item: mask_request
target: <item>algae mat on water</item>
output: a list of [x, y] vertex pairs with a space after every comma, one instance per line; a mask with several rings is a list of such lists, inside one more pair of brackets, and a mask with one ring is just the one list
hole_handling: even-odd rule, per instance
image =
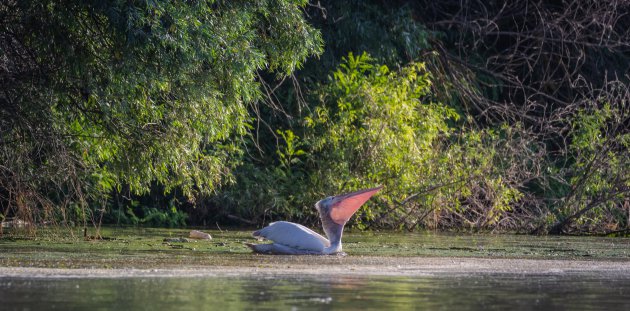
[[72, 233], [67, 228], [52, 232], [40, 231], [37, 237], [21, 238], [6, 233], [0, 240], [0, 267], [77, 268], [102, 269], [106, 275], [108, 269], [178, 269], [190, 274], [199, 271], [211, 271], [213, 267], [220, 267], [226, 274], [231, 271], [244, 273], [269, 269], [277, 272], [292, 273], [302, 273], [307, 270], [316, 271], [337, 271], [346, 273], [399, 274], [433, 271], [490, 272], [497, 271], [523, 273], [527, 272], [556, 271], [559, 262], [564, 262], [561, 268], [578, 271], [582, 269], [599, 269], [630, 272], [630, 238], [624, 238], [508, 235], [371, 232], [345, 232], [343, 242], [347, 257], [329, 256], [269, 256], [252, 254], [243, 243], [254, 241], [250, 231], [214, 230], [204, 230], [212, 235], [213, 239], [184, 242], [166, 242], [178, 237], [187, 237], [190, 230], [151, 228], [108, 228], [101, 229], [102, 239], [82, 239], [79, 231]]

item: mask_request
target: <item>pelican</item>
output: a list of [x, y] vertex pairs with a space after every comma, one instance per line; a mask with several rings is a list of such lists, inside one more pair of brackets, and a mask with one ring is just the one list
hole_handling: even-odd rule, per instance
[[328, 239], [308, 228], [302, 225], [290, 222], [282, 221], [275, 222], [260, 230], [253, 232], [255, 238], [271, 240], [272, 244], [247, 244], [255, 253], [298, 255], [329, 255], [342, 253], [342, 247], [341, 240], [344, 226], [354, 213], [372, 196], [383, 187], [379, 187], [367, 189], [341, 195], [328, 197], [317, 202], [315, 206], [320, 216], [323, 229]]

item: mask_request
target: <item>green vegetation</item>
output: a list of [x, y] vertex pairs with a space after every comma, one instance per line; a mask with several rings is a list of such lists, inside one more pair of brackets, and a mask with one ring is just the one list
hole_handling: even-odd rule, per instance
[[85, 227], [102, 224], [168, 226], [223, 224], [262, 225], [278, 218], [316, 224], [314, 202], [326, 196], [383, 184], [385, 189], [358, 212], [351, 225], [359, 229], [385, 228], [411, 231], [421, 229], [571, 233], [628, 234], [630, 226], [630, 90], [629, 86], [630, 4], [611, 6], [595, 1], [567, 1], [555, 4], [523, 0], [504, 3], [436, 1], [321, 1], [315, 2], [283, 0], [231, 1], [76, 2], [7, 0], [0, 5], [0, 194], [0, 221], [6, 224], [63, 224]]

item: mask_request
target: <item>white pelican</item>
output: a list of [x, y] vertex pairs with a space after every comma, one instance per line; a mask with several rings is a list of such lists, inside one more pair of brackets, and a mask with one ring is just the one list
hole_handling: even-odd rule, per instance
[[368, 199], [383, 187], [382, 186], [374, 188], [362, 190], [342, 195], [328, 197], [317, 202], [315, 206], [320, 216], [323, 229], [328, 239], [308, 228], [299, 224], [283, 221], [275, 222], [264, 228], [253, 233], [254, 237], [272, 240], [272, 244], [247, 244], [254, 252], [270, 254], [309, 255], [325, 255], [341, 253], [342, 249], [341, 239], [344, 226], [350, 218]]

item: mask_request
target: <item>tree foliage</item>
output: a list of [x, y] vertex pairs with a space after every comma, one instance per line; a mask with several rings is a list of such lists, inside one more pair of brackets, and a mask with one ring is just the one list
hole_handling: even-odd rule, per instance
[[4, 215], [29, 211], [65, 211], [57, 208], [41, 208], [102, 199], [114, 190], [143, 194], [153, 182], [164, 185], [167, 192], [177, 187], [191, 200], [197, 192], [206, 193], [229, 177], [229, 170], [240, 158], [242, 137], [247, 135], [251, 120], [247, 106], [261, 97], [255, 74], [263, 69], [284, 76], [299, 67], [306, 57], [321, 51], [320, 34], [305, 22], [300, 11], [305, 1], [93, 1], [79, 2], [57, 1], [8, 1], [0, 4], [0, 39], [2, 66], [1, 86], [0, 195]]
[[[280, 217], [307, 222], [317, 219], [311, 203], [331, 193], [341, 193], [377, 185], [385, 185], [379, 199], [363, 208], [355, 224], [362, 229], [371, 226], [414, 229], [420, 225], [445, 228], [452, 226], [482, 228], [495, 224], [521, 195], [512, 180], [502, 179], [503, 169], [495, 167], [498, 158], [496, 145], [501, 144], [498, 136], [490, 131], [478, 131], [465, 126], [453, 108], [433, 100], [431, 75], [422, 63], [413, 63], [395, 71], [379, 64], [366, 53], [356, 56], [350, 53], [333, 73], [329, 81], [318, 88], [312, 99], [316, 104], [294, 129], [278, 131], [281, 141], [276, 149], [277, 160], [268, 165], [250, 165], [244, 170], [237, 172], [239, 182], [220, 192], [228, 193], [219, 204], [230, 206], [247, 206], [247, 211], [239, 211], [258, 221]], [[466, 221], [443, 216], [427, 219], [430, 213], [447, 215], [454, 212], [465, 214]], [[243, 188], [244, 184], [253, 188]]]
[[[306, 154], [295, 159], [288, 180], [310, 180], [309, 189], [328, 194], [376, 181], [360, 174], [359, 163], [375, 161], [365, 170], [378, 175], [378, 167], [389, 162], [379, 158], [366, 158], [362, 152], [372, 142], [358, 138], [367, 131], [353, 123], [347, 132], [347, 119], [336, 115], [343, 110], [335, 105], [339, 95], [331, 85], [344, 85], [344, 92], [354, 88], [342, 80], [326, 83], [326, 75], [339, 76], [338, 66], [346, 53], [368, 51], [377, 61], [372, 64], [384, 64], [391, 68], [404, 68], [413, 63], [424, 63], [431, 77], [430, 101], [443, 103], [462, 117], [459, 122], [449, 122], [450, 139], [440, 139], [435, 154], [456, 158], [441, 167], [428, 160], [422, 163], [429, 175], [458, 178], [429, 178], [422, 174], [412, 180], [393, 174], [398, 168], [390, 167], [393, 178], [377, 182], [388, 184], [380, 206], [365, 209], [378, 217], [365, 218], [372, 225], [404, 224], [407, 228], [421, 226], [451, 228], [507, 229], [533, 232], [606, 231], [627, 227], [628, 183], [625, 173], [630, 156], [622, 141], [628, 127], [627, 102], [629, 27], [628, 2], [566, 1], [549, 2], [525, 0], [506, 3], [493, 1], [407, 1], [387, 3], [376, 1], [320, 1], [308, 10], [309, 17], [322, 31], [327, 46], [320, 60], [309, 61], [295, 77], [291, 86], [274, 88], [276, 97], [301, 109], [288, 110], [288, 114], [318, 117], [317, 113], [323, 112], [329, 132], [322, 132], [322, 125], [306, 127], [294, 118], [283, 118], [281, 114], [260, 114], [268, 128], [259, 132], [289, 129], [296, 134], [291, 145], [299, 144]], [[311, 208], [305, 203], [317, 200], [317, 195], [304, 196], [304, 190], [292, 185], [291, 191], [277, 191], [283, 187], [272, 182], [271, 189], [259, 203], [262, 210], [286, 217], [302, 217], [299, 211]], [[363, 113], [361, 100], [372, 100], [362, 90], [346, 97], [359, 101], [348, 106], [344, 116], [361, 115], [360, 121], [374, 116]], [[278, 142], [261, 140], [263, 148], [283, 150], [286, 140], [278, 136]], [[588, 131], [602, 138], [582, 140], [584, 128], [596, 128]], [[263, 156], [261, 162], [250, 167], [268, 167], [273, 159]], [[584, 116], [586, 110], [597, 120], [607, 119], [596, 126]], [[607, 151], [586, 161], [587, 150]], [[400, 140], [405, 134], [397, 133], [393, 136], [383, 135], [382, 140]], [[591, 143], [592, 148], [576, 147], [576, 139]], [[310, 90], [314, 98], [303, 100], [304, 90]], [[258, 176], [275, 176], [270, 168]], [[313, 176], [325, 186], [313, 185]], [[317, 153], [313, 153], [318, 143], [322, 146]], [[262, 214], [252, 212], [251, 220]], [[440, 156], [430, 157], [439, 164]], [[378, 80], [364, 83], [375, 86]], [[422, 155], [407, 155], [404, 160]], [[614, 112], [608, 115], [606, 105]], [[402, 181], [394, 185], [387, 181]]]
[[[494, 127], [505, 122], [518, 132], [523, 148], [502, 151], [522, 158], [522, 163], [514, 169], [523, 177], [521, 189], [528, 194], [518, 206], [519, 216], [536, 232], [542, 232], [597, 231], [604, 232], [627, 226], [628, 220], [626, 198], [630, 195], [626, 173], [630, 153], [623, 146], [621, 135], [628, 129], [628, 73], [630, 61], [630, 18], [627, 13], [630, 8], [628, 1], [538, 1], [524, 0], [507, 2], [468, 1], [462, 6], [454, 1], [414, 2], [414, 11], [429, 12], [418, 17], [429, 30], [444, 34], [432, 44], [440, 56], [431, 60], [429, 67], [435, 71], [437, 84], [446, 86], [437, 92], [459, 103], [464, 111], [474, 117], [480, 127]], [[576, 145], [576, 141], [589, 142], [596, 151], [607, 151], [587, 160], [582, 157], [589, 153], [583, 144]], [[596, 120], [608, 120], [594, 127], [594, 121], [583, 117], [585, 110], [595, 115]], [[585, 128], [590, 133], [597, 132], [601, 139], [583, 140]], [[594, 188], [602, 191], [595, 195]], [[612, 167], [603, 172], [602, 167]]]
[[386, 188], [359, 213], [354, 224], [361, 227], [513, 230], [531, 232], [624, 232], [630, 223], [628, 130], [629, 124], [630, 4], [626, 1], [390, 1], [292, 1], [286, 0], [218, 1], [17, 1], [11, 0], [0, 3], [0, 189], [1, 217], [76, 219], [102, 219], [119, 223], [181, 225], [187, 213], [195, 224], [229, 219], [256, 225], [281, 218], [317, 222], [312, 204], [324, 196], [379, 184]]

